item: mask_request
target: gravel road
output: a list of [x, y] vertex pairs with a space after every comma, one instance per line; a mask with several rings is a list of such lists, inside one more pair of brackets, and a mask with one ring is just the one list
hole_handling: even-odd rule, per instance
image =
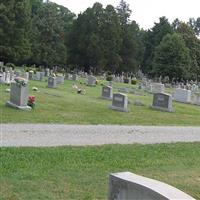
[[47, 124], [0, 124], [0, 131], [1, 135], [0, 142], [0, 146], [3, 147], [10, 146], [14, 147], [24, 146], [41, 147], [71, 145], [75, 146], [92, 145], [115, 144], [130, 144], [134, 143], [147, 144], [163, 143], [182, 142], [191, 142], [200, 141], [200, 127], [186, 127], [164, 126], [131, 126], [109, 125], [69, 125]]

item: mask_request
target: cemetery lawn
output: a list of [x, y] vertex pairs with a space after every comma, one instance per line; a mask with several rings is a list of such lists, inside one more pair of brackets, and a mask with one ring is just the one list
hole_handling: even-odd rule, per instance
[[[60, 85], [57, 89], [53, 89], [47, 88], [47, 82], [34, 81], [30, 81], [29, 88], [29, 95], [36, 95], [36, 108], [30, 112], [21, 111], [11, 108], [5, 106], [6, 101], [9, 100], [9, 94], [4, 91], [10, 86], [0, 85], [0, 101], [1, 123], [49, 123], [72, 124], [112, 124], [135, 125], [179, 125], [196, 126], [200, 125], [200, 106], [196, 106], [192, 105], [173, 102], [174, 107], [177, 111], [174, 113], [169, 113], [151, 109], [150, 107], [152, 103], [152, 95], [142, 91], [136, 91], [140, 94], [128, 94], [131, 104], [129, 104], [130, 113], [125, 113], [116, 111], [109, 109], [111, 101], [100, 99], [102, 87], [100, 84], [96, 87], [91, 87], [83, 86], [86, 90], [86, 95], [81, 95], [72, 91], [72, 81], [67, 80], [64, 85]], [[114, 88], [120, 87], [127, 87], [127, 84], [118, 83], [114, 83]], [[133, 104], [137, 100], [142, 101], [146, 106], [137, 106]], [[35, 92], [31, 90], [33, 86], [39, 87], [39, 91]], [[116, 92], [117, 88], [113, 90]]]
[[108, 175], [114, 172], [129, 171], [141, 175], [159, 180], [174, 186], [200, 200], [200, 192], [199, 188], [200, 182], [200, 143], [177, 143], [175, 144], [139, 145], [138, 144], [128, 145], [113, 145], [78, 147], [35, 148], [1, 148], [0, 155], [1, 162], [0, 169], [0, 200], [35, 200], [40, 199], [44, 200], [85, 199], [97, 199], [101, 200], [106, 199], [108, 188]]

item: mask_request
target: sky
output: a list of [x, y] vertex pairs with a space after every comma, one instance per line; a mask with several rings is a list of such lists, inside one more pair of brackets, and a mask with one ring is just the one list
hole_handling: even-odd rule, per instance
[[[132, 11], [131, 20], [134, 20], [139, 24], [140, 28], [148, 29], [153, 27], [154, 23], [159, 21], [159, 17], [166, 16], [169, 20], [171, 23], [174, 19], [178, 18], [179, 20], [187, 22], [190, 18], [195, 18], [200, 17], [200, 0], [125, 0], [129, 5], [129, 6]], [[88, 7], [92, 7], [95, 2], [99, 2], [99, 3], [103, 4], [104, 7], [109, 4], [113, 5], [115, 7], [118, 5], [120, 0], [64, 0], [49, 0], [51, 1], [64, 6], [68, 8], [72, 13], [78, 14], [85, 11]]]

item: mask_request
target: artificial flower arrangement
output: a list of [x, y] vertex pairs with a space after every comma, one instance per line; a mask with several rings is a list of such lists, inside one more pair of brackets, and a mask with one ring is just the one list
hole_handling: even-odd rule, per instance
[[28, 103], [27, 105], [31, 107], [32, 108], [36, 107], [35, 106], [35, 98], [36, 100], [35, 96], [29, 96]]
[[18, 86], [23, 86], [24, 88], [27, 84], [27, 80], [23, 78], [19, 77], [17, 77], [14, 79]]

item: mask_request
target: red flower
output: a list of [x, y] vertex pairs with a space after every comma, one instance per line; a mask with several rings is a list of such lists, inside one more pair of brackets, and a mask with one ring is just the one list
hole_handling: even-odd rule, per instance
[[29, 96], [29, 101], [30, 103], [34, 103], [35, 101], [35, 96]]

